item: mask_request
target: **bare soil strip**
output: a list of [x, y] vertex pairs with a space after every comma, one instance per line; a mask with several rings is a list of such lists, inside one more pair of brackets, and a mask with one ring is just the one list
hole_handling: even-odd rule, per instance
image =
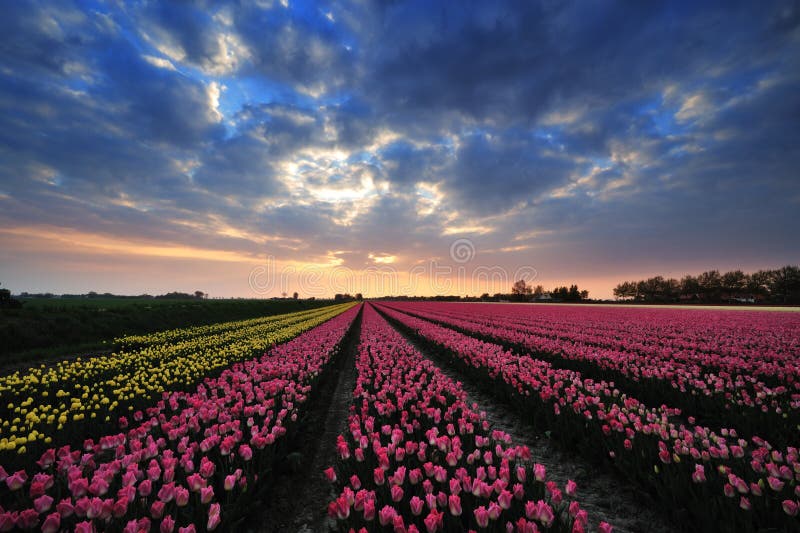
[[332, 524], [327, 517], [327, 504], [335, 498], [332, 486], [324, 477], [323, 470], [336, 462], [336, 437], [347, 430], [347, 420], [356, 378], [355, 356], [361, 330], [361, 313], [352, 326], [342, 350], [338, 355], [334, 367], [330, 368], [320, 383], [309, 410], [300, 425], [300, 429], [288, 447], [289, 453], [281, 468], [274, 473], [274, 480], [265, 492], [259, 509], [254, 509], [252, 516], [244, 526], [243, 531], [257, 533], [297, 532], [310, 533], [330, 532]]
[[605, 521], [613, 525], [615, 533], [664, 533], [678, 531], [659, 513], [653, 509], [657, 506], [650, 497], [635, 488], [606, 467], [591, 464], [576, 454], [558, 449], [544, 434], [522, 420], [515, 408], [495, 397], [491, 391], [491, 385], [477, 382], [445, 364], [413, 337], [409, 335], [389, 317], [381, 313], [387, 321], [445, 374], [452, 379], [460, 382], [470, 401], [477, 403], [479, 410], [485, 411], [488, 419], [494, 427], [510, 434], [516, 443], [529, 446], [533, 462], [544, 464], [548, 477], [563, 487], [570, 478], [578, 485], [577, 499], [582, 507], [588, 511], [591, 529], [595, 531], [599, 522]]

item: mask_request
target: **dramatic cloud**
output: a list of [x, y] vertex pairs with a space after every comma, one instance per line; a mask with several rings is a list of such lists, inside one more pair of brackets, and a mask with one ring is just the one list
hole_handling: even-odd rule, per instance
[[544, 285], [581, 281], [597, 296], [608, 296], [615, 279], [652, 273], [675, 274], [712, 267], [762, 268], [800, 261], [800, 127], [800, 5], [794, 1], [738, 2], [582, 2], [514, 1], [497, 3], [312, 1], [62, 2], [41, 0], [10, 3], [0, 23], [0, 237], [3, 283], [15, 290], [135, 292], [202, 288], [214, 294], [251, 295], [247, 272], [269, 256], [286, 268], [364, 269], [397, 268], [407, 273], [430, 260], [450, 261], [450, 245], [457, 239], [470, 239], [476, 254], [468, 267], [534, 267]]

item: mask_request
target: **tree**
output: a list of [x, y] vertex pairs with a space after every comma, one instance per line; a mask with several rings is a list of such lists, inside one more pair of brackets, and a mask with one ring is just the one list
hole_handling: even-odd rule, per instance
[[782, 303], [787, 303], [800, 300], [800, 267], [788, 265], [778, 269], [774, 270], [770, 272], [769, 288], [772, 296]]
[[577, 301], [581, 299], [580, 292], [577, 285], [574, 284], [570, 286], [568, 294], [568, 299], [572, 301]]
[[551, 292], [552, 296], [556, 298], [562, 299], [566, 299], [568, 295], [568, 291], [567, 287], [555, 287]]
[[693, 299], [699, 298], [700, 288], [699, 280], [691, 275], [686, 275], [681, 279], [680, 284], [679, 291], [681, 296], [687, 297]]
[[10, 290], [3, 288], [4, 289], [0, 289], [0, 304], [4, 304], [11, 300], [11, 295]]
[[522, 279], [515, 282], [512, 287], [512, 294], [520, 296], [529, 295], [534, 291], [526, 282]]
[[300, 297], [299, 296], [298, 292], [294, 292], [292, 297], [295, 301], [296, 300]]
[[621, 299], [633, 299], [637, 297], [637, 282], [626, 281], [619, 284], [613, 289], [613, 293], [616, 298]]
[[11, 297], [11, 293], [9, 289], [2, 288], [4, 289], [0, 289], [0, 308], [8, 308], [13, 309], [22, 307], [22, 302]]
[[194, 294], [195, 298], [200, 299], [207, 297], [207, 295], [202, 291], [198, 290], [194, 292]]
[[363, 296], [362, 293], [358, 293], [355, 295], [355, 299], [358, 301], [362, 301], [363, 300]]
[[748, 276], [740, 270], [736, 270], [734, 271], [727, 272], [721, 276], [721, 287], [724, 292], [726, 292], [728, 297], [736, 297], [741, 295], [746, 290], [748, 283]]
[[702, 273], [698, 278], [698, 283], [700, 287], [700, 292], [704, 299], [709, 300], [718, 300], [722, 285], [722, 280], [718, 270], [712, 270]]
[[533, 290], [533, 297], [538, 298], [544, 295], [544, 289], [542, 285], [537, 285]]
[[755, 296], [765, 297], [770, 294], [770, 283], [771, 275], [770, 271], [760, 270], [749, 276], [747, 287], [747, 290]]

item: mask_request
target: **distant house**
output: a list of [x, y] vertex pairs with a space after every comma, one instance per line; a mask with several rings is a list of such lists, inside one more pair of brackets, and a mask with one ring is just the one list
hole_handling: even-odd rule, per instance
[[545, 293], [538, 296], [534, 297], [533, 301], [538, 302], [550, 302], [555, 301], [553, 297], [548, 293]]

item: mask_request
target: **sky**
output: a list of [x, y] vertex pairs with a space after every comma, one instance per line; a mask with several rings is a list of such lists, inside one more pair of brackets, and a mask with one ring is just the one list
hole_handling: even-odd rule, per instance
[[500, 2], [240, 0], [236, 1], [19, 1], [4, 4], [0, 40], [0, 283], [14, 292], [109, 292], [129, 294], [203, 290], [213, 296], [265, 297], [287, 292], [322, 297], [338, 292], [362, 292], [366, 295], [506, 292], [517, 277], [546, 287], [576, 282], [594, 297], [609, 297], [616, 282], [655, 275], [678, 276], [714, 268], [756, 270], [800, 261], [800, 1], [538, 1]]

